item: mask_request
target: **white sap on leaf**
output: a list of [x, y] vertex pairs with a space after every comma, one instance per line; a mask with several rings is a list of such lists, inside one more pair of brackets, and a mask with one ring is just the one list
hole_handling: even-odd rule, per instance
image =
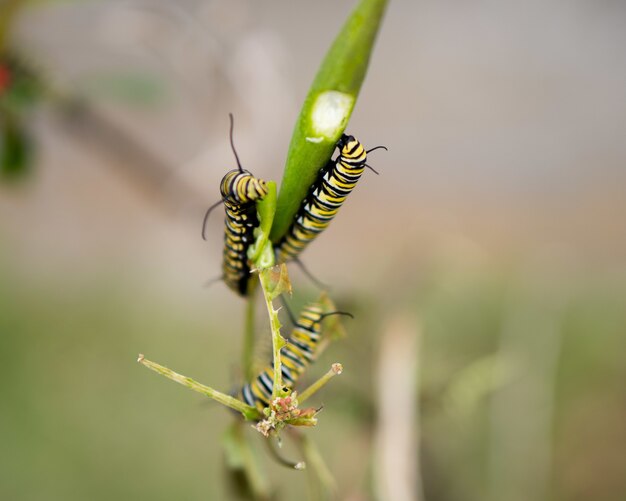
[[316, 137], [307, 137], [306, 140], [310, 142], [319, 142], [324, 139], [335, 140], [344, 126], [352, 109], [354, 101], [354, 96], [337, 91], [327, 91], [320, 94], [316, 99], [311, 112], [311, 125]]

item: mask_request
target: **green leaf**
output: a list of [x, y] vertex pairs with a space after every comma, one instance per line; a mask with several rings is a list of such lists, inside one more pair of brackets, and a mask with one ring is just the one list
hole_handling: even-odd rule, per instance
[[225, 453], [226, 464], [228, 468], [228, 476], [237, 499], [241, 498], [246, 499], [270, 499], [270, 486], [266, 475], [260, 468], [259, 462], [255, 456], [250, 444], [244, 435], [241, 423], [237, 421], [232, 424], [223, 436], [222, 443]]
[[233, 422], [233, 423], [222, 436], [222, 444], [224, 449], [226, 462], [227, 466], [231, 469], [242, 469], [244, 465], [243, 452], [241, 449], [240, 440], [240, 428], [238, 422]]
[[20, 126], [13, 120], [7, 119], [2, 124], [2, 137], [0, 141], [0, 172], [2, 176], [8, 179], [14, 179], [22, 176], [27, 173], [31, 165], [32, 155], [32, 144], [24, 128]]
[[259, 273], [264, 292], [270, 302], [272, 301], [282, 294], [286, 293], [291, 294], [292, 288], [286, 266], [284, 263], [271, 268], [261, 270]]
[[351, 114], [367, 70], [369, 60], [386, 5], [388, 0], [362, 0], [348, 19], [327, 54], [310, 89], [293, 132], [277, 204], [277, 211], [270, 237], [275, 244], [287, 231], [302, 201], [321, 168], [330, 160], [336, 143], [345, 129]]
[[44, 75], [19, 52], [13, 51], [5, 54], [0, 54], [0, 68], [2, 72], [2, 87], [0, 91], [0, 106], [2, 113], [9, 114], [15, 117], [22, 117], [45, 97], [46, 87]]

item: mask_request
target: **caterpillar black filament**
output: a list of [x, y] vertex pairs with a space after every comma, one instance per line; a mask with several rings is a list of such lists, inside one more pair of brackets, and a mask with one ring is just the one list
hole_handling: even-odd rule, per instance
[[[336, 312], [324, 313], [319, 303], [313, 303], [304, 307], [295, 325], [286, 347], [281, 348], [281, 364], [282, 380], [285, 387], [292, 388], [295, 383], [305, 370], [317, 357], [321, 330], [321, 321], [327, 316], [338, 314], [352, 316], [348, 313], [336, 311]], [[273, 364], [269, 363], [250, 383], [243, 386], [238, 396], [247, 404], [261, 410], [269, 405], [273, 389]]]
[[253, 230], [259, 225], [256, 203], [267, 195], [268, 191], [265, 180], [255, 178], [249, 171], [243, 169], [233, 144], [233, 118], [231, 113], [230, 139], [232, 149], [236, 159], [238, 168], [230, 171], [224, 176], [220, 184], [221, 201], [209, 208], [205, 216], [203, 224], [203, 237], [209, 212], [220, 203], [224, 204], [226, 214], [223, 257], [223, 280], [229, 288], [242, 296], [246, 296], [250, 270], [247, 255], [248, 249], [254, 240]]
[[277, 246], [277, 257], [279, 262], [284, 262], [296, 258], [314, 238], [326, 228], [337, 213], [339, 209], [356, 185], [366, 167], [373, 169], [366, 164], [368, 152], [385, 146], [379, 146], [366, 151], [362, 144], [352, 136], [344, 134], [337, 143], [339, 154], [335, 160], [330, 160], [325, 167], [321, 169], [316, 180], [311, 186], [297, 213], [291, 226], [284, 237], [280, 241]]

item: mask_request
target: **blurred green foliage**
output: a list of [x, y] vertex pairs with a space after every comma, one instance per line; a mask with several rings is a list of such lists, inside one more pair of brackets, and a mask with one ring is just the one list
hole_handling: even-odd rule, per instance
[[[155, 384], [154, 376], [134, 362], [137, 353], [149, 346], [151, 355], [227, 392], [233, 383], [229, 361], [236, 359], [240, 330], [227, 315], [206, 315], [205, 309], [183, 305], [176, 296], [130, 284], [121, 276], [45, 280], [12, 271], [6, 260], [0, 275], [0, 393], [2, 397], [0, 436], [4, 453], [0, 455], [0, 499], [229, 499], [223, 471], [220, 435], [233, 416], [220, 407], [164, 381]], [[466, 273], [459, 269], [454, 273], [434, 273], [414, 289], [415, 308], [423, 322], [420, 381], [423, 480], [428, 500], [485, 500], [487, 491], [491, 394], [483, 392], [468, 410], [461, 404], [450, 406], [445, 395], [469, 366], [497, 353], [502, 328], [519, 290], [518, 276], [494, 270]], [[578, 277], [568, 292], [570, 298], [562, 310], [562, 344], [554, 386], [553, 461], [550, 482], [550, 500], [588, 499], [619, 500], [626, 489], [625, 450], [619, 437], [626, 436], [623, 354], [626, 350], [626, 280], [612, 276]], [[305, 376], [302, 387], [322, 374], [333, 361], [342, 361], [346, 373], [321, 393], [321, 402], [334, 402], [325, 408], [318, 428], [309, 431], [339, 481], [341, 493], [370, 492], [371, 439], [376, 423], [373, 391], [379, 336], [386, 314], [374, 295], [342, 299], [357, 317], [348, 325], [349, 338], [335, 342]], [[287, 500], [305, 495], [300, 474], [265, 463], [267, 473]], [[298, 458], [287, 438], [285, 455]], [[262, 444], [251, 429], [251, 442], [257, 448]], [[506, 382], [495, 391], [510, 391]], [[520, 409], [520, 416], [536, 410]]]
[[0, 141], [0, 172], [5, 179], [14, 179], [25, 175], [29, 170], [31, 165], [32, 149], [32, 144], [27, 132], [15, 119], [5, 116], [0, 121], [1, 134]]
[[42, 83], [28, 66], [18, 57], [14, 53], [0, 55], [0, 173], [2, 178], [13, 179], [22, 177], [29, 172], [32, 164], [34, 147], [28, 128], [28, 118], [36, 104], [43, 98], [44, 90]]
[[75, 84], [75, 91], [83, 97], [98, 101], [114, 102], [134, 107], [143, 107], [150, 108], [163, 103], [167, 96], [166, 84], [150, 73], [123, 69], [113, 72], [92, 74], [82, 79]]

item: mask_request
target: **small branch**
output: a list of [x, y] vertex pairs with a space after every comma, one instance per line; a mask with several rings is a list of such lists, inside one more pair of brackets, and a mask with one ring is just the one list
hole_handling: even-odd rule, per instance
[[277, 449], [277, 445], [276, 441], [269, 438], [265, 441], [272, 457], [280, 464], [288, 468], [298, 470], [302, 470], [306, 469], [306, 463], [302, 461], [297, 462], [289, 460], [283, 457]]
[[281, 361], [280, 350], [287, 344], [280, 334], [280, 323], [277, 312], [273, 307], [272, 300], [277, 297], [285, 290], [290, 290], [290, 286], [286, 270], [286, 266], [284, 265], [259, 271], [259, 277], [263, 292], [270, 321], [270, 325], [272, 337], [274, 372], [272, 398], [273, 399], [277, 398], [282, 388], [282, 380]]
[[146, 367], [172, 380], [197, 392], [205, 395], [228, 407], [241, 413], [247, 419], [252, 420], [260, 418], [259, 412], [253, 407], [247, 405], [237, 399], [197, 382], [191, 378], [182, 375], [175, 372], [170, 369], [152, 361], [145, 359], [143, 354], [140, 354], [137, 361]]
[[298, 396], [298, 401], [300, 405], [327, 384], [328, 381], [337, 375], [340, 375], [343, 371], [343, 366], [339, 363], [333, 363], [329, 371], [306, 389]]
[[253, 360], [255, 336], [255, 312], [256, 306], [255, 295], [254, 293], [256, 288], [252, 288], [252, 291], [247, 299], [245, 318], [245, 328], [242, 353], [242, 367], [244, 374], [245, 381], [252, 381], [254, 375]]

